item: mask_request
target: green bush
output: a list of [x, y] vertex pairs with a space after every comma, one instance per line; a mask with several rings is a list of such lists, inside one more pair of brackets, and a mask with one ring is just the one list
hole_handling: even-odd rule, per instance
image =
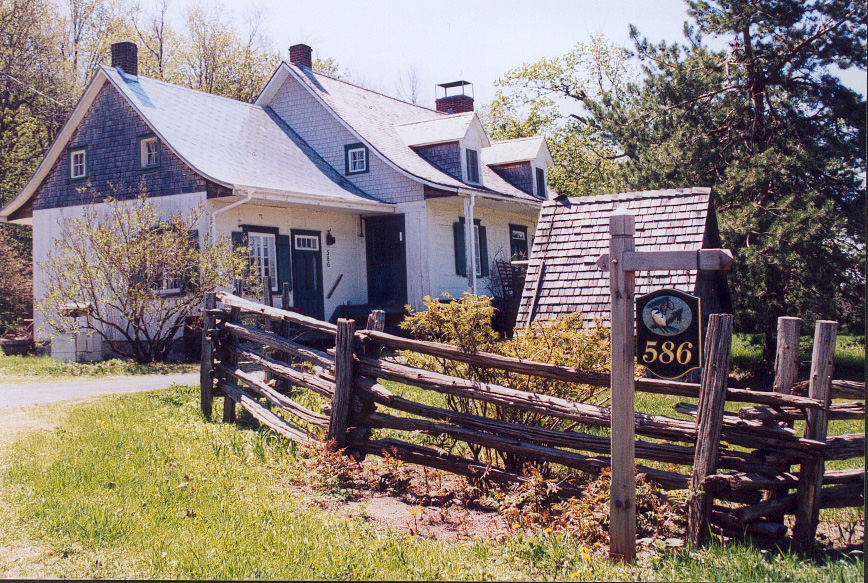
[[[501, 340], [491, 324], [494, 311], [489, 297], [466, 294], [459, 300], [445, 294], [444, 301], [425, 297], [425, 311], [413, 312], [402, 322], [401, 327], [417, 339], [452, 344], [468, 352], [484, 352], [577, 368], [585, 371], [606, 372], [610, 371], [610, 332], [603, 325], [586, 326], [582, 314], [570, 314], [550, 321], [536, 322], [521, 330], [510, 340]], [[592, 402], [604, 389], [465, 364], [454, 360], [428, 356], [404, 350], [401, 355], [408, 364], [457, 377], [504, 386], [524, 391], [555, 396], [578, 402]], [[572, 422], [513, 408], [447, 395], [445, 399], [448, 407], [453, 410], [511, 422], [565, 430]], [[468, 445], [475, 459], [500, 463], [507, 469], [520, 471], [529, 460], [518, 456], [486, 450], [478, 446]]]

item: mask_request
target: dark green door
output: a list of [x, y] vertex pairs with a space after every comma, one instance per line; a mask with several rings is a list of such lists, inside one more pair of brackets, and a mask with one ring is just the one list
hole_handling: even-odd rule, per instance
[[377, 306], [392, 305], [403, 305], [407, 303], [407, 277], [404, 214], [382, 217], [374, 217], [366, 219], [366, 245], [369, 303]]
[[294, 307], [300, 310], [305, 315], [324, 320], [324, 297], [322, 287], [323, 278], [322, 269], [321, 239], [319, 231], [292, 230], [292, 262]]

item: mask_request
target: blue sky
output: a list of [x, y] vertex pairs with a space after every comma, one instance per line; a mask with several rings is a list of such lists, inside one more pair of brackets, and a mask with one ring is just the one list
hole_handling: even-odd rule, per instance
[[[522, 63], [561, 55], [571, 50], [576, 42], [587, 42], [592, 34], [604, 34], [611, 42], [630, 47], [629, 25], [633, 24], [651, 41], [683, 41], [683, 23], [687, 18], [685, 1], [676, 0], [355, 0], [223, 0], [227, 16], [240, 23], [252, 6], [262, 7], [265, 14], [263, 29], [283, 52], [292, 44], [305, 43], [313, 48], [315, 56], [333, 58], [350, 72], [352, 79], [392, 95], [403, 72], [414, 67], [419, 80], [421, 104], [433, 105], [435, 84], [464, 79], [473, 83], [477, 107], [490, 101], [495, 93], [494, 81]], [[848, 73], [842, 77], [849, 86], [865, 93], [865, 72]]]

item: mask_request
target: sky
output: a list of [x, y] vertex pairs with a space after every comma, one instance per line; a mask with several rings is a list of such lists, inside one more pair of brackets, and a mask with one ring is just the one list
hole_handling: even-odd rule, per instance
[[[570, 51], [577, 42], [588, 42], [592, 35], [603, 34], [610, 42], [630, 48], [629, 27], [633, 23], [649, 41], [683, 42], [683, 22], [688, 18], [684, 0], [253, 0], [221, 0], [226, 14], [241, 25], [252, 7], [264, 10], [263, 30], [284, 54], [291, 44], [303, 43], [312, 46], [314, 57], [332, 58], [349, 73], [351, 80], [393, 95], [402, 75], [414, 68], [419, 81], [421, 105], [433, 106], [436, 84], [462, 80], [472, 83], [477, 107], [489, 103], [496, 93], [495, 81], [522, 64], [562, 55]], [[866, 81], [865, 72], [855, 72], [842, 74], [843, 82], [864, 94]]]

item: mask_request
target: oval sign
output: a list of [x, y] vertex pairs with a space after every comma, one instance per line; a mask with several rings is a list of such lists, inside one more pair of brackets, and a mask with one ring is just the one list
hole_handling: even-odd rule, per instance
[[637, 298], [636, 303], [637, 325], [637, 354], [638, 362], [655, 375], [665, 379], [677, 379], [702, 366], [701, 341], [701, 315], [699, 298], [674, 289], [663, 289]]

